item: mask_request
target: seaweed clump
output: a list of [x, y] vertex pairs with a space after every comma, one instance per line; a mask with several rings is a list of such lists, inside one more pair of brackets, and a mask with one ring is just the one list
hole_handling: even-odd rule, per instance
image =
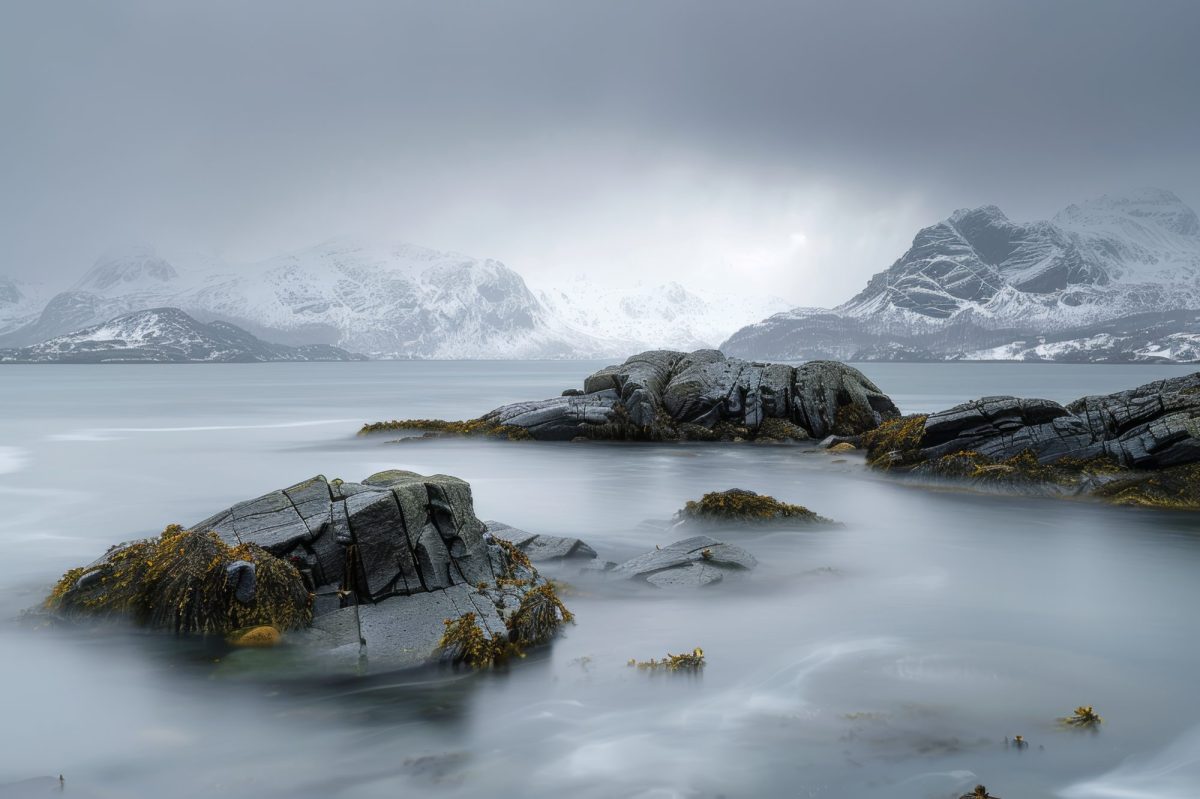
[[982, 785], [977, 785], [971, 792], [961, 795], [958, 799], [1002, 799], [999, 797], [988, 793], [986, 787]]
[[640, 670], [676, 672], [690, 672], [695, 673], [701, 671], [705, 665], [705, 658], [703, 650], [697, 646], [691, 653], [677, 654], [668, 653], [663, 659], [659, 660], [652, 658], [647, 661], [639, 661], [631, 658], [626, 665]]
[[885, 469], [900, 466], [909, 466], [922, 461], [921, 446], [927, 415], [914, 415], [885, 421], [877, 427], [862, 433], [862, 442], [867, 451], [868, 463], [877, 468]]
[[411, 431], [423, 432], [426, 437], [452, 436], [483, 437], [510, 440], [526, 440], [532, 438], [525, 428], [512, 425], [505, 425], [481, 418], [462, 421], [451, 421], [434, 419], [392, 420], [364, 424], [357, 434], [361, 436], [380, 432]]
[[762, 495], [747, 490], [734, 488], [726, 491], [706, 493], [700, 500], [688, 501], [676, 515], [677, 521], [706, 521], [711, 522], [732, 521], [753, 522], [757, 523], [787, 521], [811, 523], [832, 523], [830, 519], [821, 516], [803, 506], [783, 502], [767, 495]]
[[1200, 463], [1172, 467], [1154, 472], [1142, 472], [1114, 478], [1097, 487], [1095, 495], [1115, 504], [1126, 506], [1186, 510], [1200, 510]]
[[311, 597], [297, 568], [254, 544], [228, 545], [215, 533], [185, 530], [180, 525], [171, 525], [160, 536], [112, 549], [100, 562], [66, 572], [43, 603], [46, 610], [66, 616], [123, 617], [143, 626], [172, 631], [177, 634], [226, 634], [245, 628], [269, 626], [278, 630], [300, 629], [311, 623]]
[[507, 642], [498, 637], [490, 636], [483, 628], [474, 612], [468, 612], [455, 619], [444, 620], [445, 630], [438, 644], [442, 659], [455, 665], [465, 665], [469, 667], [479, 669], [491, 667], [506, 659], [509, 653]]
[[515, 657], [523, 657], [528, 649], [549, 642], [563, 626], [574, 622], [574, 617], [559, 597], [554, 584], [541, 578], [525, 553], [508, 540], [496, 538], [495, 542], [501, 549], [506, 573], [497, 579], [494, 586], [482, 582], [476, 587], [500, 608], [513, 608], [502, 613], [506, 630], [503, 634], [490, 633], [475, 613], [469, 612], [457, 618], [444, 620], [445, 629], [436, 649], [444, 662], [480, 669], [498, 666]]
[[1078, 706], [1072, 715], [1059, 718], [1059, 722], [1064, 726], [1075, 728], [1094, 729], [1103, 723], [1103, 719], [1094, 710], [1093, 706]]

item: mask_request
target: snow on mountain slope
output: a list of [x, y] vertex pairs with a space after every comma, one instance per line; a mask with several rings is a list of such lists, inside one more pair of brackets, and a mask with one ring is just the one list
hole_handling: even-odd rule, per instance
[[233, 325], [221, 322], [201, 323], [177, 308], [156, 308], [129, 313], [96, 325], [28, 347], [17, 349], [0, 349], [0, 362], [42, 363], [47, 362], [93, 363], [180, 362], [352, 361], [357, 357], [341, 349], [325, 346], [290, 347], [266, 342]]
[[620, 351], [629, 352], [650, 349], [675, 349], [687, 351], [703, 348], [713, 348], [741, 326], [761, 317], [792, 307], [787, 301], [773, 297], [759, 298], [728, 295], [716, 298], [692, 291], [675, 282], [652, 286], [638, 285], [628, 289], [601, 288], [582, 277], [558, 286], [539, 291], [538, 296], [547, 308], [569, 325], [613, 342]]
[[20, 282], [0, 275], [0, 335], [28, 324], [36, 319], [45, 303], [45, 286]]
[[744, 356], [798, 358], [831, 357], [822, 342], [819, 327], [834, 317], [845, 320], [839, 350], [889, 350], [889, 342], [902, 341], [905, 348], [951, 355], [982, 350], [1007, 351], [990, 340], [1007, 334], [1052, 333], [1145, 313], [1200, 308], [1200, 220], [1174, 193], [1146, 188], [1124, 195], [1102, 197], [1066, 208], [1051, 220], [1015, 224], [994, 206], [957, 211], [946, 220], [918, 232], [909, 250], [886, 270], [875, 275], [860, 294], [833, 310], [796, 310], [741, 329], [725, 343], [729, 353]]

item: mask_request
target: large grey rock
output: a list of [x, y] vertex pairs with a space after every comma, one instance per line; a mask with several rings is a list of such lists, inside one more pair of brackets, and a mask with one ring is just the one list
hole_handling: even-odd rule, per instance
[[641, 580], [657, 587], [699, 587], [721, 581], [727, 574], [747, 571], [757, 565], [756, 559], [742, 548], [727, 544], [703, 535], [697, 535], [637, 556], [611, 569], [608, 573], [621, 578]]
[[[340, 660], [358, 661], [358, 624], [366, 641], [366, 656], [371, 663], [391, 668], [422, 664], [431, 657], [445, 629], [444, 622], [471, 612], [488, 635], [508, 635], [503, 618], [517, 608], [525, 591], [546, 582], [537, 573], [511, 561], [494, 535], [507, 539], [510, 529], [533, 559], [596, 556], [581, 540], [532, 535], [494, 522], [492, 532], [475, 515], [470, 485], [456, 477], [393, 470], [375, 474], [358, 483], [330, 482], [321, 476], [237, 505], [192, 526], [190, 530], [215, 531], [229, 544], [254, 543], [297, 565], [310, 581], [314, 599], [312, 628], [301, 637], [306, 645]], [[250, 595], [254, 589], [253, 564], [231, 569], [229, 579], [239, 593]]]
[[859, 371], [842, 363], [828, 361], [807, 363], [799, 367], [731, 359], [715, 349], [692, 352], [650, 351], [633, 356], [622, 364], [604, 368], [585, 379], [583, 391], [540, 401], [515, 403], [495, 409], [482, 418], [489, 423], [523, 428], [539, 440], [601, 439], [660, 440], [770, 437], [823, 437], [830, 434], [855, 435], [899, 414], [893, 402]]
[[1083, 397], [1065, 407], [1047, 400], [1006, 397], [985, 397], [928, 416], [919, 445], [922, 460], [932, 460], [955, 452], [974, 451], [1000, 461], [1029, 451], [1042, 463], [1052, 463], [1066, 457], [1086, 459], [1107, 455], [1121, 465], [1139, 469], [1160, 469], [1200, 461], [1200, 372], [1189, 375], [1150, 383], [1131, 390], [1105, 395]]

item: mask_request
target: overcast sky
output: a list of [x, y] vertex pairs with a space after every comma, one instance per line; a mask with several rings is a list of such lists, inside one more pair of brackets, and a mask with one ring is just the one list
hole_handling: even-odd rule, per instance
[[253, 259], [347, 233], [499, 258], [536, 282], [583, 273], [608, 281], [677, 279], [698, 286], [736, 285], [813, 305], [840, 303], [903, 252], [916, 230], [957, 208], [994, 202], [1015, 219], [1043, 218], [1073, 200], [1148, 184], [1172, 189], [1193, 206], [1200, 205], [1200, 7], [1196, 2], [778, 2], [562, 2], [266, 2], [63, 2], [14, 0], [0, 6], [0, 272], [73, 280], [103, 250], [128, 241], [213, 251], [234, 259]]

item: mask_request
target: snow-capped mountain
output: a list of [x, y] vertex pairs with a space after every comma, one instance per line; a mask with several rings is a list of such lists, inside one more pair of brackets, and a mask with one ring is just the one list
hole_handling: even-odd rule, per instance
[[215, 362], [318, 361], [346, 361], [363, 359], [339, 348], [322, 345], [295, 347], [268, 343], [233, 325], [223, 322], [201, 323], [177, 308], [156, 308], [128, 313], [99, 324], [28, 347], [16, 349], [0, 349], [0, 363], [170, 363]]
[[[739, 330], [723, 346], [729, 353], [746, 356], [797, 359], [826, 357], [891, 359], [911, 356], [958, 357], [986, 352], [998, 357], [1024, 357], [1025, 350], [1011, 347], [1012, 342], [1138, 315], [1200, 308], [1200, 219], [1172, 192], [1149, 188], [1126, 195], [1102, 197], [1064, 209], [1050, 221], [1015, 223], [994, 206], [956, 211], [948, 219], [918, 232], [909, 250], [888, 269], [875, 275], [861, 293], [835, 309], [795, 309]], [[1166, 347], [1184, 354], [1190, 350]]]
[[0, 335], [0, 347], [27, 347], [136, 310], [162, 306], [178, 307], [200, 319], [228, 321], [267, 339], [291, 344], [318, 343], [335, 345], [376, 358], [594, 358], [623, 356], [638, 348], [713, 346], [740, 325], [788, 305], [778, 300], [760, 303], [732, 298], [705, 299], [677, 285], [604, 292], [585, 282], [536, 296], [519, 274], [497, 261], [441, 252], [407, 244], [377, 245], [349, 239], [337, 239], [255, 263], [232, 265], [211, 258], [165, 257], [144, 246], [103, 256], [79, 281], [44, 304], [40, 314]]
[[0, 276], [0, 334], [25, 326], [37, 318], [45, 303], [45, 287], [16, 281]]
[[716, 298], [688, 289], [676, 282], [651, 286], [639, 285], [629, 288], [602, 288], [582, 277], [558, 286], [538, 291], [538, 297], [548, 309], [569, 325], [615, 343], [625, 352], [659, 349], [691, 350], [715, 347], [733, 332], [746, 323], [789, 308], [791, 304], [782, 299], [727, 296]]

